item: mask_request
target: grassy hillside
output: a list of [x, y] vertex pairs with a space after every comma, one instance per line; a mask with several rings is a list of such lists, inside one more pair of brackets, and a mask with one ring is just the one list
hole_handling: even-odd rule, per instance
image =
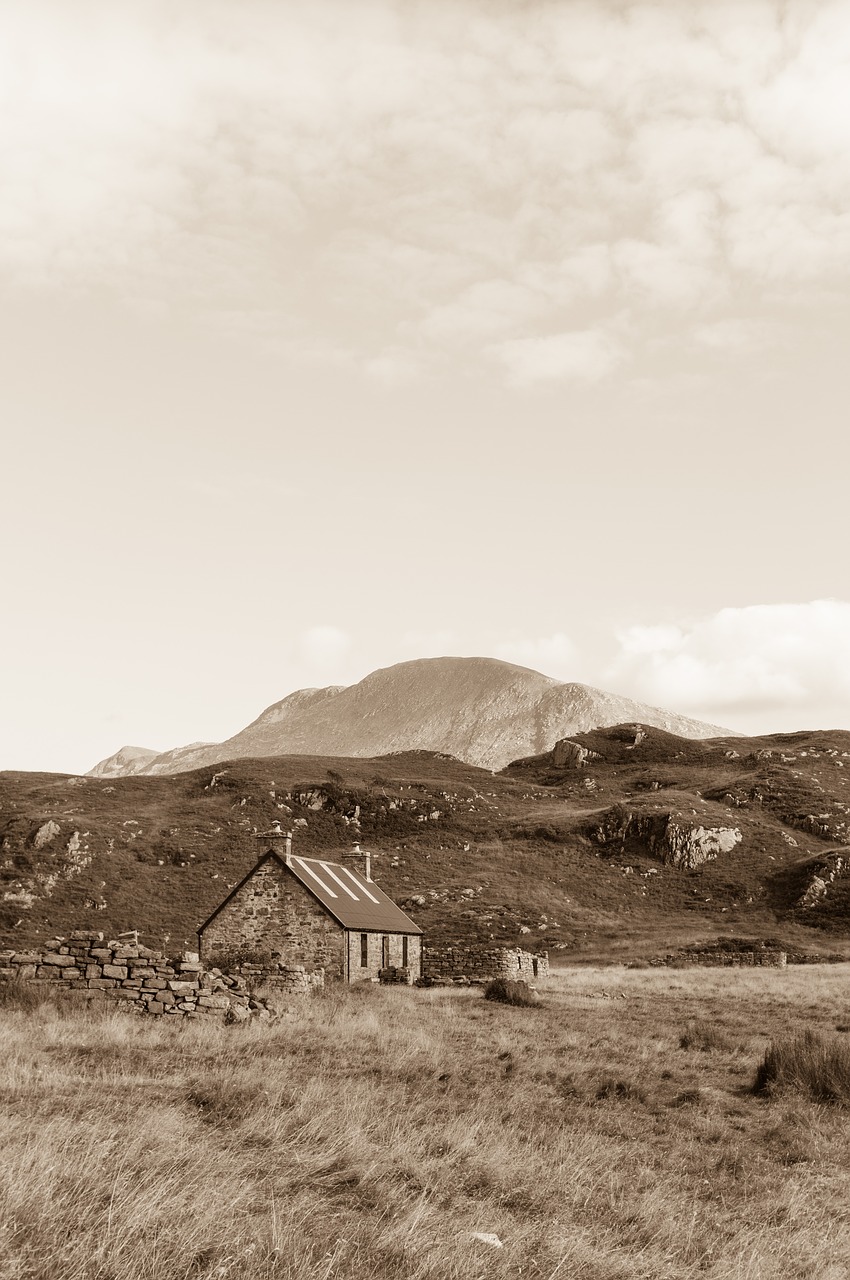
[[[519, 1009], [487, 1003], [476, 990], [347, 989], [296, 1005], [279, 1022], [231, 1027], [135, 1018], [104, 1004], [100, 1019], [46, 1007], [29, 1014], [0, 1009], [0, 1135], [4, 1156], [0, 1173], [1, 1273], [10, 1280], [384, 1280], [746, 1280], [840, 1280], [850, 1255], [850, 1215], [844, 1194], [850, 1157], [847, 977], [843, 967], [751, 972], [572, 971], [543, 990], [541, 1008]], [[827, 1049], [840, 1072], [779, 1073], [767, 1094], [753, 1094], [759, 1066], [784, 1059], [799, 1033]]]
[[[694, 742], [657, 730], [624, 726], [576, 736], [575, 742], [591, 753], [581, 768], [554, 766], [552, 753], [519, 761], [497, 775], [433, 753], [415, 752], [373, 759], [291, 757], [233, 762], [170, 776], [108, 779], [13, 773], [0, 774], [0, 939], [18, 944], [88, 924], [114, 934], [137, 926], [150, 944], [192, 945], [195, 929], [256, 859], [256, 834], [278, 819], [294, 831], [295, 848], [307, 854], [339, 855], [356, 837], [372, 849], [374, 875], [433, 937], [466, 937], [546, 947], [570, 960], [651, 955], [719, 935], [776, 936], [799, 951], [850, 950], [850, 877], [845, 876], [850, 808], [850, 733], [816, 733]], [[721, 850], [702, 862], [699, 830], [720, 833]]]

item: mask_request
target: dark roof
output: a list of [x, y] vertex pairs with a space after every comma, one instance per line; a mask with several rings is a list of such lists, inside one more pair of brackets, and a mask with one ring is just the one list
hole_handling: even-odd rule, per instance
[[393, 933], [422, 934], [422, 930], [372, 881], [367, 881], [352, 868], [328, 860], [293, 856], [288, 864], [277, 853], [271, 852], [263, 856], [198, 929], [201, 934], [220, 911], [267, 860], [271, 858], [296, 878], [345, 929]]

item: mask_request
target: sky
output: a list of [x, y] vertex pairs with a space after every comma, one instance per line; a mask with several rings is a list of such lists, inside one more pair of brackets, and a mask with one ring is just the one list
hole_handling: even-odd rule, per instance
[[82, 772], [125, 743], [158, 748], [226, 738], [296, 687], [350, 683], [392, 662], [445, 654], [493, 656], [751, 733], [850, 726], [850, 585], [846, 552], [850, 320], [850, 0], [313, 0], [305, 6], [262, 0], [0, 0], [0, 764], [0, 768]]

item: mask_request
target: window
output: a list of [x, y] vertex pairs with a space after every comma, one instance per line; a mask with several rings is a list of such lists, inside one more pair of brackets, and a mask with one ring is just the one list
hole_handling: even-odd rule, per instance
[[402, 967], [408, 967], [408, 936], [403, 934], [402, 943]]
[[389, 936], [384, 935], [382, 939], [382, 964], [384, 968], [389, 967], [390, 961], [390, 955]]
[[361, 933], [360, 938], [360, 967], [368, 967], [368, 933]]
[[533, 958], [532, 962], [533, 972], [533, 976], [536, 978], [538, 975], [538, 958]]

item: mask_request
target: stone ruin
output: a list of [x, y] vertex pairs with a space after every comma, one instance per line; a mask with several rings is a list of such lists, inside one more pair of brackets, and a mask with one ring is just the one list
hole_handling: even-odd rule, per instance
[[755, 950], [739, 951], [726, 951], [719, 949], [671, 954], [649, 962], [654, 965], [679, 968], [700, 966], [709, 967], [786, 967], [788, 960], [787, 952], [776, 949], [760, 948]]
[[492, 947], [470, 944], [428, 945], [423, 950], [423, 982], [428, 985], [454, 984], [461, 985], [483, 984], [495, 978], [523, 981], [532, 984], [549, 976], [549, 964], [548, 953], [530, 953], [517, 948]]
[[[226, 973], [217, 968], [204, 969], [197, 953], [185, 951], [173, 959], [133, 941], [104, 941], [102, 932], [73, 931], [68, 938], [54, 938], [37, 950], [0, 950], [0, 984], [25, 983], [48, 993], [76, 992], [82, 1000], [106, 998], [118, 1000], [140, 1014], [194, 1017], [216, 1017], [230, 1021], [245, 1021], [253, 1017], [270, 1018], [273, 1014], [268, 1002], [273, 995], [307, 995], [324, 986], [324, 971], [280, 964], [264, 966], [240, 965], [235, 973]], [[257, 986], [263, 987], [263, 997], [253, 994]]]

